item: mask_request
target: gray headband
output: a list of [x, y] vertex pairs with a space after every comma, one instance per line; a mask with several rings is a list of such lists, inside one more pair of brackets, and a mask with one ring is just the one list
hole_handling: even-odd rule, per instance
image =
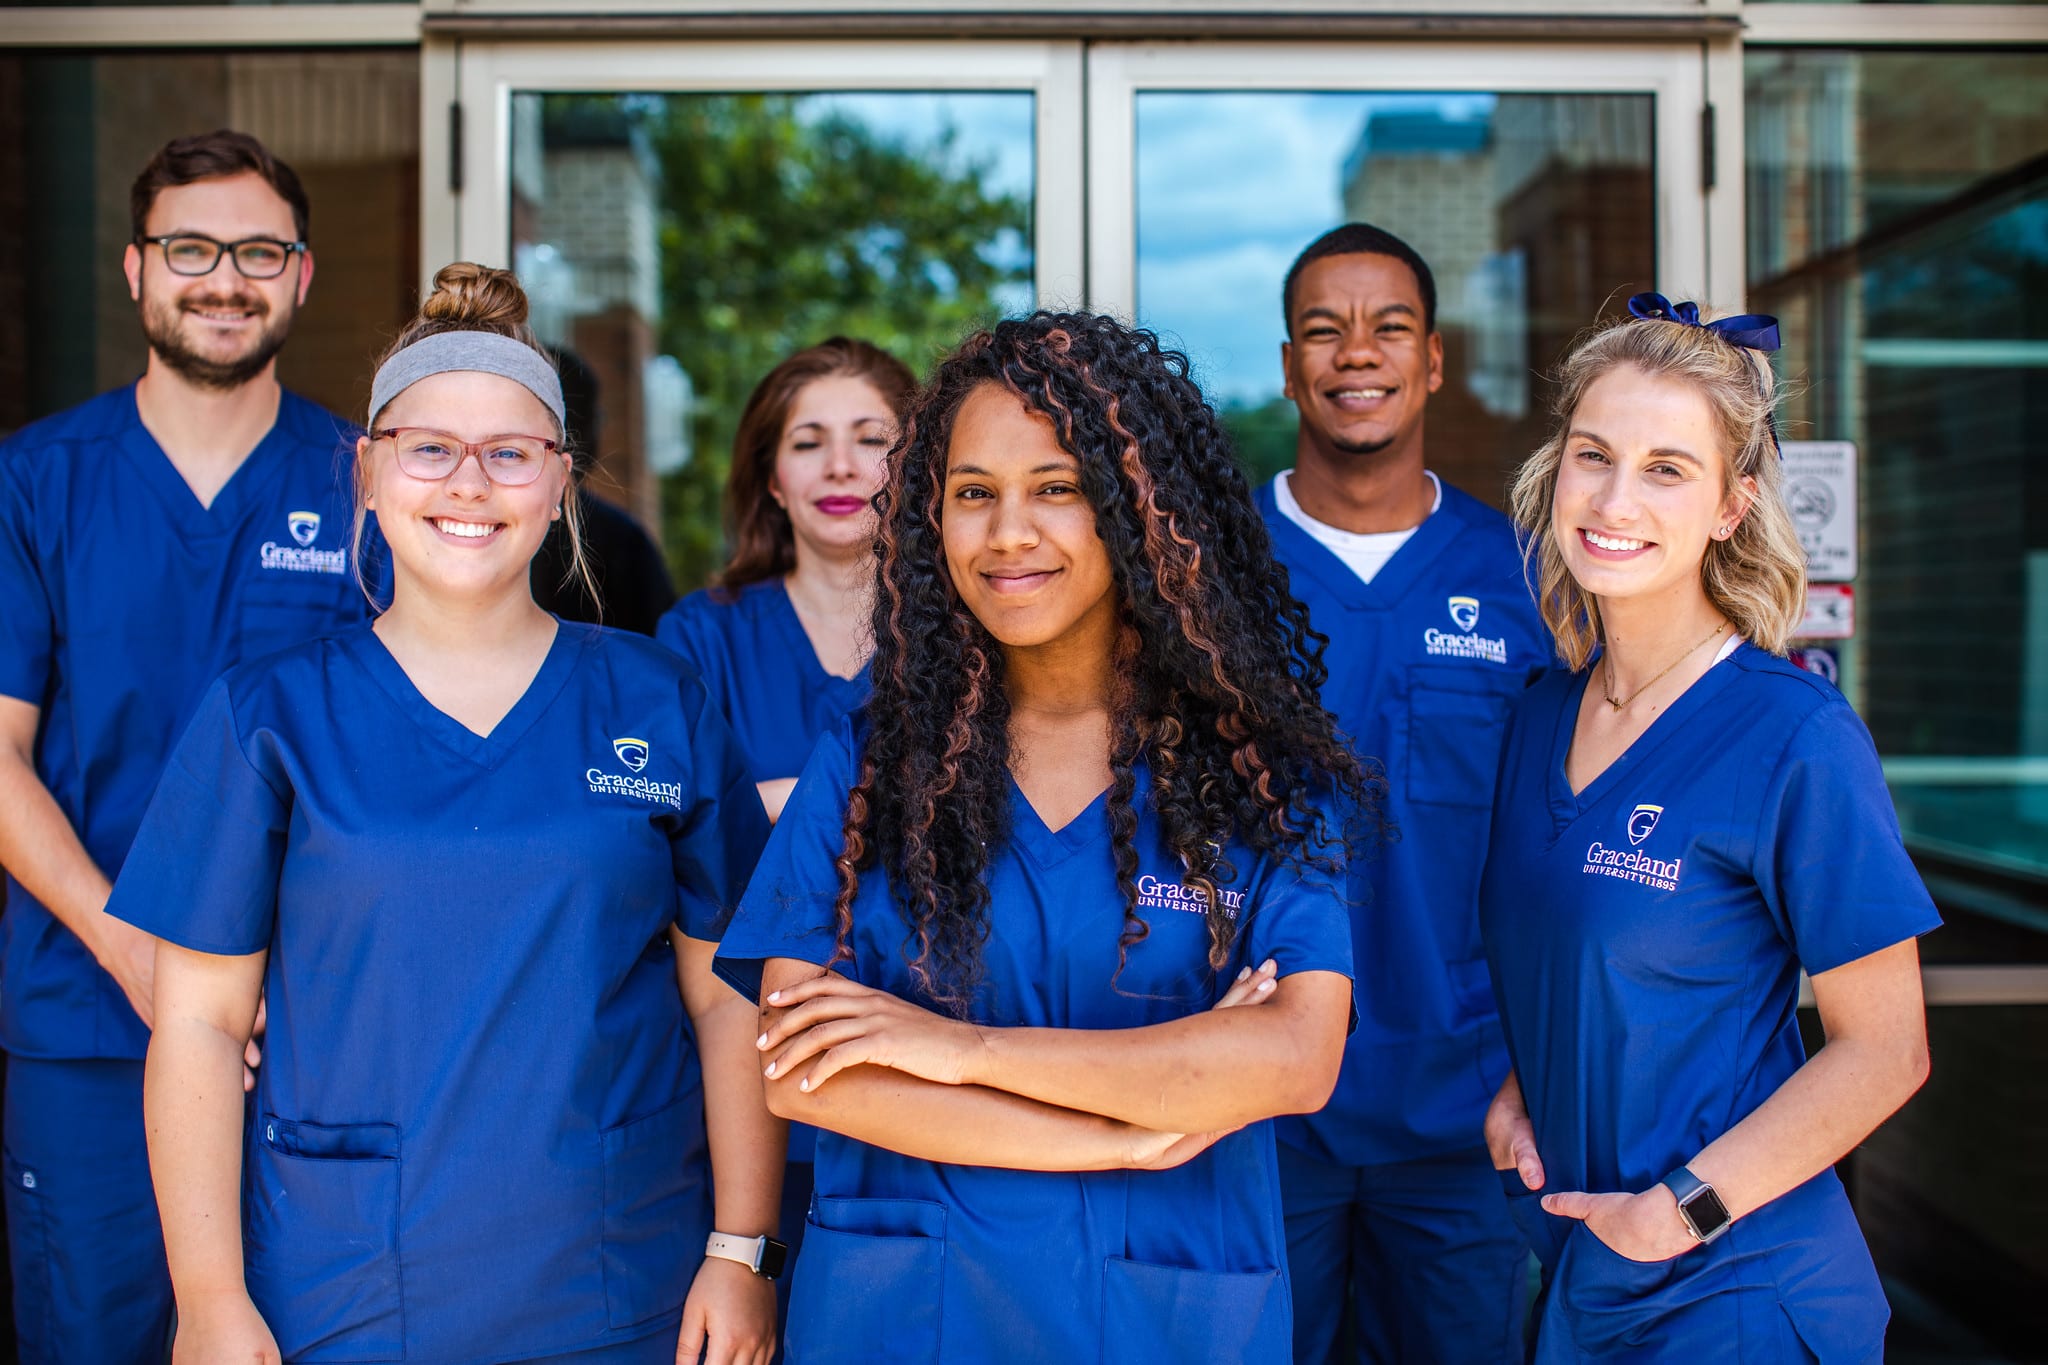
[[565, 406], [560, 379], [552, 364], [530, 345], [501, 334], [473, 329], [435, 333], [401, 349], [385, 361], [374, 376], [369, 414], [373, 423], [389, 403], [410, 386], [434, 374], [461, 371], [490, 373], [512, 380], [531, 391], [554, 415], [559, 429], [566, 432]]

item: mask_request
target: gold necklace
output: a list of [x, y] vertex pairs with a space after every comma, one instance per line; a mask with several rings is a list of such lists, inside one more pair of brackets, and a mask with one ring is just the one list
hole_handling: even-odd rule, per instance
[[1639, 687], [1626, 698], [1618, 700], [1611, 694], [1612, 682], [1611, 651], [1603, 658], [1605, 681], [1603, 688], [1603, 697], [1617, 713], [1630, 704], [1651, 686], [1672, 671], [1677, 665], [1697, 652], [1701, 647], [1721, 634], [1729, 625], [1725, 619], [1708, 634]]

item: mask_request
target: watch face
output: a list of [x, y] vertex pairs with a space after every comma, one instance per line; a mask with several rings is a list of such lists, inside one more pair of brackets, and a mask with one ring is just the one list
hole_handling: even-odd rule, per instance
[[1681, 1207], [1696, 1235], [1703, 1241], [1708, 1240], [1727, 1226], [1731, 1219], [1725, 1206], [1711, 1186], [1702, 1186]]
[[779, 1278], [784, 1268], [787, 1256], [787, 1248], [785, 1244], [773, 1238], [765, 1238], [762, 1246], [757, 1273], [765, 1278], [774, 1279]]

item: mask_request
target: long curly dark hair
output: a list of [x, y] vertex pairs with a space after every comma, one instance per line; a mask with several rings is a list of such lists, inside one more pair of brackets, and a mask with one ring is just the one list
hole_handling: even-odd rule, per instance
[[[956, 595], [942, 543], [941, 510], [953, 422], [969, 393], [998, 384], [1051, 421], [1060, 445], [1081, 463], [1080, 483], [1112, 567], [1119, 598], [1108, 801], [1118, 887], [1126, 901], [1118, 970], [1149, 929], [1137, 912], [1136, 769], [1150, 771], [1149, 801], [1186, 882], [1206, 898], [1211, 969], [1226, 965], [1238, 926], [1216, 889], [1236, 876], [1223, 851], [1234, 839], [1292, 862], [1334, 868], [1329, 846], [1377, 834], [1386, 792], [1383, 772], [1354, 755], [1319, 702], [1325, 642], [1291, 593], [1224, 430], [1188, 373], [1187, 357], [1108, 317], [1043, 311], [975, 335], [941, 365], [908, 414], [881, 497], [868, 728], [845, 817], [836, 907], [837, 961], [847, 960], [858, 874], [885, 867], [912, 929], [904, 947], [917, 987], [934, 1003], [964, 1015], [979, 980], [990, 921], [985, 868], [1010, 835], [1009, 709], [1003, 649]], [[1348, 830], [1330, 831], [1315, 798], [1337, 796]]]

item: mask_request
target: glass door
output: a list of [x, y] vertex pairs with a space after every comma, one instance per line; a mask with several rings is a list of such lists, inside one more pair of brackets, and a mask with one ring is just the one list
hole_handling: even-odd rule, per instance
[[754, 384], [786, 354], [839, 333], [881, 344], [921, 374], [965, 333], [999, 316], [1082, 295], [1079, 44], [851, 43], [588, 44], [565, 48], [493, 43], [466, 48], [459, 63], [465, 164], [476, 169], [457, 213], [461, 256], [514, 267], [531, 294], [535, 328], [550, 346], [572, 353], [596, 388], [593, 486], [658, 528], [680, 589], [696, 588], [721, 560], [719, 506], [737, 417]]
[[1704, 299], [1707, 214], [1701, 184], [1701, 52], [1681, 46], [1549, 49], [1541, 45], [1326, 44], [1314, 46], [1100, 45], [1089, 50], [1090, 286], [1093, 305], [1132, 316], [1190, 354], [1197, 377], [1224, 415], [1256, 480], [1292, 464], [1293, 408], [1281, 395], [1282, 280], [1294, 256], [1324, 230], [1350, 219], [1374, 222], [1414, 244], [1437, 276], [1447, 384], [1430, 408], [1430, 463], [1444, 477], [1498, 506], [1510, 471], [1543, 437], [1546, 371], [1578, 331], [1644, 288]]

